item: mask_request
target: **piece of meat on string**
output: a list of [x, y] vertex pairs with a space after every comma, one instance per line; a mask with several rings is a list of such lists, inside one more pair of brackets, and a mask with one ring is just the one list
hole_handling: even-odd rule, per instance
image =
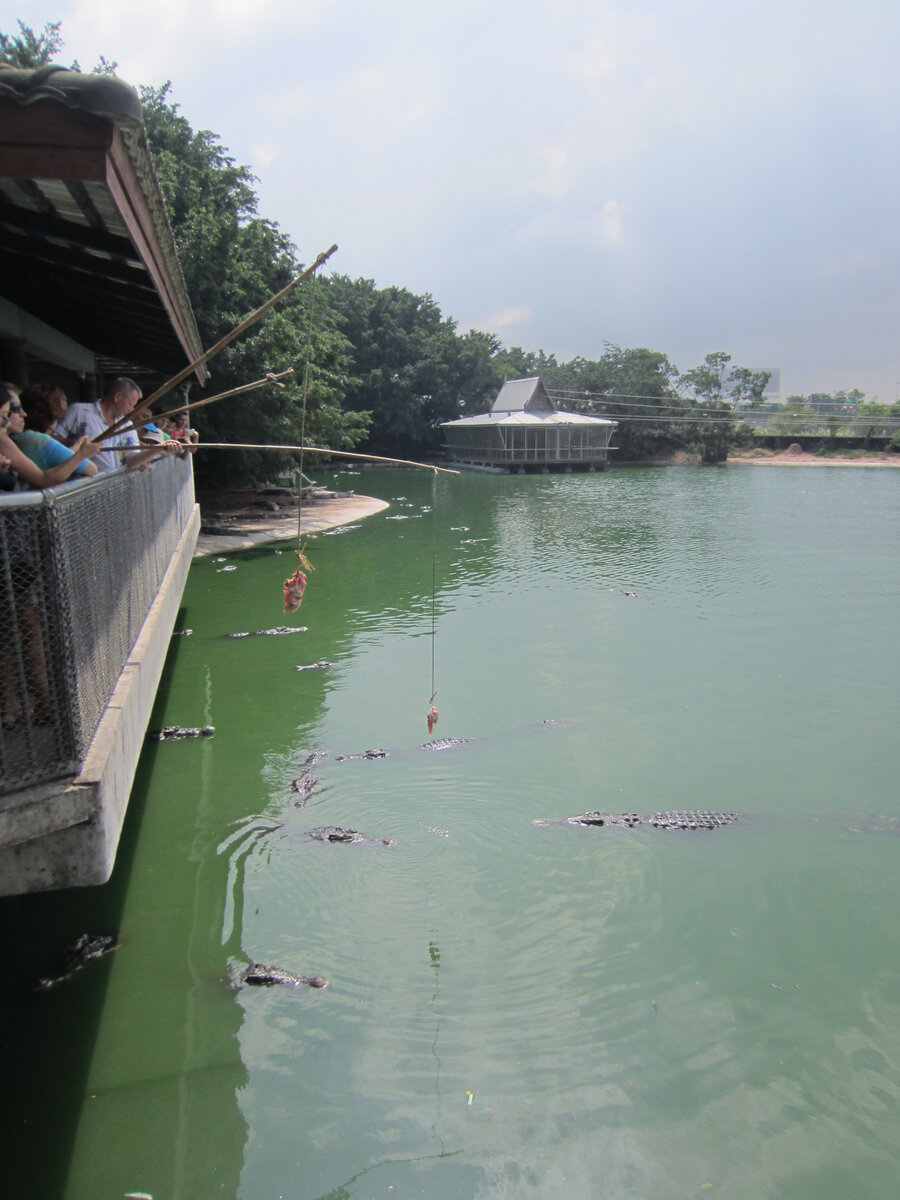
[[307, 576], [301, 568], [305, 567], [307, 572], [314, 570], [302, 550], [298, 549], [296, 553], [300, 564], [291, 576], [286, 579], [283, 586], [284, 604], [284, 612], [293, 612], [300, 608], [307, 581]]

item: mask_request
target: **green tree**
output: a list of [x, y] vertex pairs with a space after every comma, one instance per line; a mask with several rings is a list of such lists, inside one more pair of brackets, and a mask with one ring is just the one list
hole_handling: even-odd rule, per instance
[[[608, 343], [600, 360], [574, 359], [560, 368], [560, 378], [565, 381], [561, 399], [592, 414], [612, 418], [618, 422], [615, 438], [619, 458], [624, 461], [638, 460], [678, 448], [683, 444], [683, 432], [678, 421], [686, 407], [672, 386], [678, 372], [665, 354], [644, 347], [626, 348]], [[583, 403], [575, 403], [579, 390], [586, 397]]]
[[350, 366], [345, 382], [346, 407], [371, 414], [371, 449], [409, 453], [435, 450], [441, 443], [440, 422], [454, 418], [482, 402], [494, 383], [488, 364], [496, 347], [485, 335], [471, 334], [459, 339], [455, 331], [455, 322], [442, 316], [439, 306], [430, 295], [416, 295], [401, 287], [376, 288], [374, 281], [337, 275], [326, 281], [325, 294], [338, 328], [350, 345]]
[[504, 378], [510, 380], [540, 376], [547, 387], [555, 386], [558, 381], [559, 364], [553, 354], [546, 354], [542, 349], [536, 352], [526, 351], [520, 347], [501, 348], [497, 352], [496, 359], [500, 374], [501, 385]]
[[8, 35], [0, 32], [0, 62], [22, 69], [33, 69], [46, 65], [59, 54], [64, 45], [61, 33], [61, 22], [47, 23], [39, 34], [35, 32], [18, 19], [19, 35]]
[[764, 393], [772, 374], [769, 370], [754, 371], [750, 368], [742, 367], [734, 367], [728, 377], [729, 387], [728, 391], [732, 404], [732, 410], [742, 407], [753, 409], [760, 409], [764, 403]]
[[[258, 216], [254, 178], [247, 167], [235, 163], [211, 131], [194, 131], [171, 100], [169, 85], [141, 89], [145, 126], [203, 345], [212, 345], [301, 270], [294, 245], [275, 223]], [[350, 370], [351, 349], [323, 298], [323, 283], [308, 284], [293, 293], [248, 333], [227, 347], [209, 364], [216, 393], [293, 366], [294, 378], [281, 389], [273, 386], [199, 410], [196, 423], [205, 441], [299, 444], [302, 431], [306, 441], [349, 450], [365, 435], [369, 422], [365, 411], [347, 412], [341, 398]], [[197, 457], [201, 484], [265, 480], [294, 462], [265, 452]], [[310, 340], [308, 387], [303, 390], [308, 336]]]
[[732, 355], [720, 351], [707, 354], [702, 365], [683, 373], [680, 378], [680, 386], [693, 394], [699, 402], [704, 403], [708, 406], [721, 406], [724, 402], [725, 372]]
[[764, 391], [771, 377], [771, 372], [736, 366], [728, 369], [733, 356], [723, 351], [706, 354], [703, 364], [680, 375], [679, 385], [693, 396], [696, 403], [696, 422], [693, 433], [703, 461], [713, 463], [726, 461], [730, 444], [738, 438], [738, 428], [732, 418], [738, 407], [761, 408], [764, 402]]

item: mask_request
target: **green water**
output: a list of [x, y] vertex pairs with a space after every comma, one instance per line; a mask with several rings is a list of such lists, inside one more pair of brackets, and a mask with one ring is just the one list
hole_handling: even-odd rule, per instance
[[[214, 724], [214, 739], [148, 746], [141, 762], [115, 876], [105, 889], [0, 903], [7, 974], [4, 1038], [10, 1195], [97, 1200], [143, 1191], [158, 1200], [455, 1197], [800, 1200], [895, 1197], [900, 1166], [900, 908], [896, 602], [900, 587], [900, 471], [750, 467], [611, 472], [607, 475], [440, 478], [400, 471], [340, 476], [337, 484], [391, 500], [388, 512], [309, 544], [314, 571], [300, 612], [284, 618], [279, 603], [291, 547], [194, 564], [180, 617], [193, 636], [174, 640], [153, 723]], [[687, 807], [738, 810], [747, 820], [714, 833], [534, 827], [533, 818]], [[122, 948], [52, 992], [31, 997], [20, 990], [78, 932], [118, 927]], [[231, 988], [230, 973], [254, 959], [329, 978], [325, 991]], [[432, 594], [439, 736], [475, 739], [451, 752], [420, 752], [432, 682]], [[395, 840], [393, 847], [320, 845], [303, 830], [328, 823]], [[295, 808], [291, 784], [316, 749], [319, 786], [306, 808]], [[225, 638], [285, 622], [308, 627], [293, 636]], [[383, 761], [335, 761], [336, 755], [390, 747]], [[294, 671], [324, 658], [330, 669]]]

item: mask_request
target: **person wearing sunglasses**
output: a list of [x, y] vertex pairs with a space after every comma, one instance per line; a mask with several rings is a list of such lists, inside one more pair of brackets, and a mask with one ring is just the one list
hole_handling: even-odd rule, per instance
[[83, 436], [71, 450], [55, 442], [59, 455], [52, 452], [55, 460], [51, 465], [41, 466], [15, 443], [15, 437], [25, 429], [24, 410], [20, 400], [3, 387], [0, 391], [0, 455], [9, 462], [7, 470], [12, 470], [17, 477], [16, 486], [44, 489], [64, 482], [84, 463], [83, 474], [90, 475], [96, 474], [97, 468], [90, 460], [101, 448]]
[[[10, 417], [7, 431], [16, 446], [42, 471], [68, 462], [73, 452], [51, 435], [59, 415], [66, 411], [65, 397], [61, 390], [48, 385], [36, 384], [25, 388], [18, 400], [13, 400], [10, 405]], [[72, 474], [78, 477], [97, 474], [97, 465], [86, 459], [73, 468]]]

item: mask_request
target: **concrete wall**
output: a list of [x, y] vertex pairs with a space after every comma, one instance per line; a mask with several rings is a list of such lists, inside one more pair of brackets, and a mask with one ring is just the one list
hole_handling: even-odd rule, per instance
[[195, 505], [168, 567], [164, 580], [126, 663], [77, 777], [48, 783], [4, 797], [0, 805], [0, 894], [11, 895], [106, 883], [111, 874], [132, 784], [200, 527], [199, 507]]

